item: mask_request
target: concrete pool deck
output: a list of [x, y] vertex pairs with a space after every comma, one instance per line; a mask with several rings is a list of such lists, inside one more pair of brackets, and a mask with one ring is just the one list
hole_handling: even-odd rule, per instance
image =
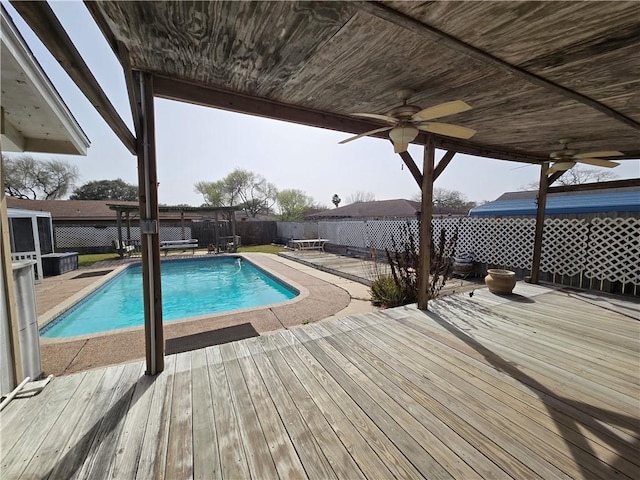
[[[377, 310], [369, 302], [368, 286], [274, 255], [258, 253], [246, 253], [241, 255], [299, 289], [302, 293], [295, 300], [276, 305], [171, 322], [164, 324], [165, 349], [168, 354], [251, 337], [329, 318], [338, 317]], [[134, 328], [69, 339], [40, 339], [43, 370], [45, 374], [60, 375], [144, 358], [144, 327]], [[54, 310], [75, 296], [102, 283], [108, 273], [131, 260], [100, 262], [100, 263], [58, 276], [47, 278], [36, 286], [37, 307], [39, 318], [50, 318]], [[180, 258], [194, 258], [191, 254]]]

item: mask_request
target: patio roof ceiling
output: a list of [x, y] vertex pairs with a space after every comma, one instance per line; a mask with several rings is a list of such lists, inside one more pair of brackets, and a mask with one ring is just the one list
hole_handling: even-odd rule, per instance
[[627, 158], [640, 158], [640, 57], [637, 52], [640, 35], [640, 2], [178, 2], [87, 2], [87, 6], [124, 66], [153, 73], [155, 95], [358, 134], [381, 125], [349, 116], [356, 112], [385, 112], [398, 103], [395, 92], [406, 87], [416, 91], [410, 102], [424, 107], [462, 98], [474, 109], [447, 117], [442, 120], [474, 128], [479, 132], [468, 142], [437, 136], [435, 146], [476, 155], [537, 163], [548, 159], [549, 153], [559, 149], [559, 139], [572, 138], [571, 147], [582, 151], [621, 150]]

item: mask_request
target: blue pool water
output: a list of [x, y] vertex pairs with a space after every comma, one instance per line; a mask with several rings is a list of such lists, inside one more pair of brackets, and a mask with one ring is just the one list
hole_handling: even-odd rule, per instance
[[[250, 263], [238, 257], [225, 257], [162, 262], [161, 272], [163, 308], [163, 320], [168, 321], [282, 302], [297, 296], [297, 292], [274, 279]], [[128, 268], [122, 273], [101, 287], [84, 300], [43, 328], [40, 333], [42, 337], [57, 338], [96, 333], [117, 329], [143, 325], [144, 321], [141, 265], [136, 265]]]

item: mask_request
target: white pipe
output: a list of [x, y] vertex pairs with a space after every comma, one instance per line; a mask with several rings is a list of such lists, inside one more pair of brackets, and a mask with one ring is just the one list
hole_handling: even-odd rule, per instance
[[18, 393], [22, 394], [33, 393], [37, 393], [43, 390], [47, 385], [54, 377], [53, 373], [45, 379], [43, 384], [38, 386], [23, 390]]
[[30, 377], [26, 377], [12, 392], [7, 395], [5, 399], [0, 404], [0, 411], [17, 395], [24, 386], [25, 385], [31, 380]]

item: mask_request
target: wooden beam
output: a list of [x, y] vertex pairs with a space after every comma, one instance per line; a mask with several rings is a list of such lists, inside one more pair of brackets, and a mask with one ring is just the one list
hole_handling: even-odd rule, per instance
[[[354, 117], [307, 109], [298, 106], [224, 90], [194, 82], [154, 75], [154, 92], [157, 97], [248, 114], [343, 132], [358, 134], [380, 127], [380, 124]], [[478, 144], [474, 144], [464, 141], [432, 135], [435, 146], [447, 150], [452, 150], [462, 153], [484, 157], [518, 162], [540, 164], [549, 158], [544, 156], [532, 155], [525, 152]], [[427, 135], [419, 135], [413, 144], [425, 144]], [[371, 137], [388, 139], [388, 133], [382, 132]]]
[[433, 209], [433, 177], [434, 169], [435, 147], [430, 136], [424, 148], [423, 174], [420, 227], [420, 240], [418, 282], [418, 300], [417, 305], [420, 310], [428, 310], [428, 296], [430, 272], [430, 262], [432, 245], [431, 242], [431, 225]]
[[399, 153], [399, 154], [403, 161], [405, 165], [406, 165], [416, 181], [419, 188], [422, 188], [422, 183], [423, 177], [414, 160], [407, 150], [404, 152]]
[[457, 152], [453, 151], [449, 151], [445, 153], [445, 154], [439, 162], [437, 166], [435, 167], [433, 175], [433, 181], [435, 181], [449, 164]]
[[159, 215], [157, 189], [157, 174], [155, 144], [154, 100], [153, 95], [153, 80], [150, 74], [139, 72], [133, 72], [133, 79], [138, 88], [133, 90], [132, 95], [135, 99], [137, 123], [142, 128], [138, 135], [138, 174], [139, 204], [141, 235], [145, 333], [147, 375], [154, 375], [164, 370], [164, 348], [162, 314], [162, 299], [160, 269], [159, 226]]
[[26, 2], [13, 0], [11, 3], [53, 56], [59, 63], [125, 146], [132, 154], [136, 154], [136, 143], [135, 138], [114, 107], [100, 86], [52, 10], [46, 2]]
[[539, 284], [539, 272], [541, 257], [544, 224], [548, 183], [547, 171], [549, 167], [549, 163], [545, 162], [541, 167], [538, 196], [537, 201], [537, 209], [535, 229], [533, 256], [530, 279], [530, 283]]
[[548, 190], [549, 193], [572, 192], [580, 191], [608, 189], [615, 188], [636, 187], [640, 187], [640, 178], [633, 179], [629, 179], [592, 183], [585, 184], [550, 187]]
[[562, 176], [565, 172], [566, 171], [559, 171], [552, 173], [548, 178], [547, 183], [548, 187], [549, 187]]
[[[9, 333], [8, 337], [9, 341], [9, 349], [11, 360], [11, 370], [13, 378], [12, 388], [18, 385], [24, 378], [24, 374], [22, 366], [16, 296], [14, 284], [10, 242], [9, 225], [8, 221], [6, 195], [3, 187], [0, 192], [0, 261], [3, 289], [3, 294], [7, 316], [7, 324]], [[0, 159], [0, 183], [4, 186], [5, 169]]]
[[545, 88], [570, 99], [588, 106], [616, 120], [636, 129], [640, 129], [640, 123], [616, 110], [587, 96], [507, 62], [444, 32], [421, 22], [386, 5], [378, 2], [365, 1], [352, 4], [358, 8], [377, 17], [385, 20], [419, 35], [426, 37], [462, 54], [482, 62], [499, 68], [515, 76], [526, 80], [535, 85]]

